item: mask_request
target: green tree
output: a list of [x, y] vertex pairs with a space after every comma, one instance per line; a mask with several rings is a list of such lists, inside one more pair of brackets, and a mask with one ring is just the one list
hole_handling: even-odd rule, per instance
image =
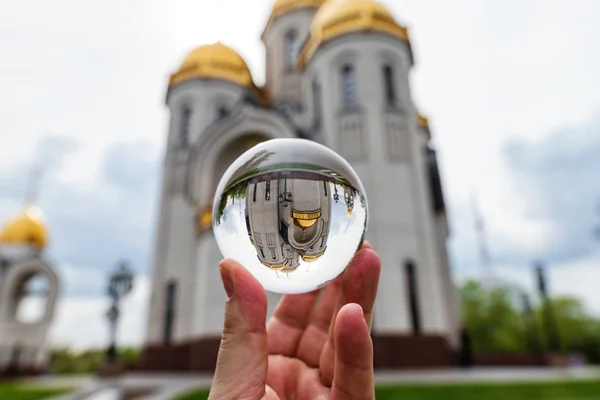
[[[58, 348], [51, 351], [50, 358], [50, 369], [53, 374], [90, 374], [98, 371], [105, 359], [106, 349], [91, 349], [79, 352], [66, 348]], [[140, 350], [136, 348], [128, 347], [119, 349], [119, 360], [127, 366], [133, 366], [140, 360]]]
[[[578, 352], [584, 354], [590, 362], [600, 363], [600, 319], [594, 317], [589, 314], [579, 299], [568, 296], [552, 298], [550, 302], [554, 314], [561, 341], [561, 348], [563, 352]], [[543, 317], [543, 305], [539, 304], [535, 311], [537, 321], [541, 321]], [[543, 331], [540, 337], [547, 348], [547, 338]]]
[[[523, 306], [519, 296], [521, 292], [517, 289], [508, 285], [485, 286], [479, 282], [470, 280], [461, 286], [461, 296], [463, 316], [463, 324], [470, 334], [474, 352], [519, 352], [528, 350], [526, 339], [529, 333], [535, 335], [541, 342], [543, 348], [548, 348], [547, 338], [543, 329], [543, 304], [536, 304], [533, 311], [534, 323], [538, 328], [537, 332], [527, 332], [523, 315]], [[579, 299], [572, 297], [557, 297], [550, 300], [560, 338], [563, 353], [579, 352], [587, 358], [588, 362], [595, 363], [600, 363], [600, 319], [589, 314]]]
[[463, 316], [465, 325], [471, 335], [473, 350], [477, 352], [484, 351], [519, 351], [524, 349], [524, 332], [523, 320], [514, 300], [515, 290], [508, 286], [485, 287], [481, 283], [474, 281], [468, 281], [461, 287], [461, 296]]

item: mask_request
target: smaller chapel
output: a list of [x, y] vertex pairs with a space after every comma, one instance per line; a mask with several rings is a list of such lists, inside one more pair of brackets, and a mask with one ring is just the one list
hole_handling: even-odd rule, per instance
[[13, 376], [38, 374], [45, 370], [47, 362], [47, 338], [54, 314], [59, 288], [59, 278], [53, 267], [44, 259], [44, 251], [47, 245], [48, 233], [43, 215], [39, 209], [33, 205], [29, 205], [19, 214], [7, 223], [0, 231], [0, 378]]

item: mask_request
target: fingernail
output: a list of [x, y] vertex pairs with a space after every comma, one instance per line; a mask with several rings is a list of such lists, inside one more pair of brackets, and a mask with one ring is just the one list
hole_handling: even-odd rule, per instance
[[232, 275], [229, 269], [227, 269], [222, 262], [219, 266], [222, 282], [228, 298], [231, 298], [234, 292], [234, 281], [232, 277]]
[[360, 304], [354, 303], [349, 303], [344, 306], [348, 308], [349, 309], [355, 310], [353, 312], [359, 313], [362, 316], [360, 317], [364, 317], [364, 311]]

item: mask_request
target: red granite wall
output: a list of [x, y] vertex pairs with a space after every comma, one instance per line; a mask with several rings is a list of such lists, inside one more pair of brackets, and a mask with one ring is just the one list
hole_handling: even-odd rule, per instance
[[[427, 335], [419, 336], [403, 335], [381, 335], [373, 337], [374, 349], [374, 361], [376, 369], [429, 368], [438, 368], [449, 367], [453, 364], [452, 352], [446, 339], [441, 336]], [[193, 372], [213, 372], [215, 367], [220, 343], [220, 337], [212, 337], [171, 345], [150, 344], [144, 348], [140, 365], [136, 370], [160, 372]]]

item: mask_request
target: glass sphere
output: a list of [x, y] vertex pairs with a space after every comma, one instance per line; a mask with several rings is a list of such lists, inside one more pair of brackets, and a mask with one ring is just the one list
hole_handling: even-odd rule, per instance
[[367, 224], [367, 201], [362, 184], [353, 168], [339, 155], [325, 146], [303, 139], [274, 139], [259, 144], [244, 153], [230, 166], [221, 179], [214, 197], [213, 212], [213, 231], [222, 256], [238, 261], [270, 292], [288, 294], [306, 293], [323, 287], [342, 273], [362, 244]]

